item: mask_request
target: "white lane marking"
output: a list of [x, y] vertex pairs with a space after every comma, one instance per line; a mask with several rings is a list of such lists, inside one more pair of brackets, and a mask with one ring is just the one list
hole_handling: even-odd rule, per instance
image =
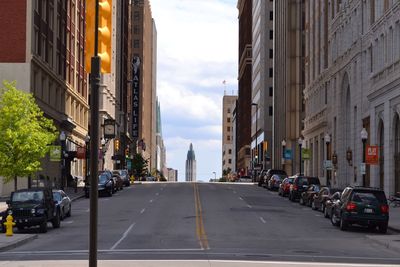
[[160, 194], [158, 192], [154, 195], [158, 196]]
[[263, 217], [259, 217], [261, 221], [265, 224], [266, 222]]
[[232, 192], [235, 194], [238, 192], [234, 191]]
[[87, 212], [91, 211], [90, 210], [89, 207], [86, 211]]
[[243, 201], [243, 200], [240, 196], [239, 199]]
[[251, 205], [247, 205], [248, 208], [252, 208], [252, 206]]
[[323, 216], [319, 214], [315, 214], [316, 217], [321, 217]]
[[154, 200], [152, 199], [148, 202], [152, 203]]
[[70, 224], [74, 222], [73, 220], [69, 221], [63, 221], [63, 224]]
[[110, 248], [110, 250], [114, 250], [126, 237], [133, 227], [134, 227], [135, 223], [136, 222], [132, 223], [129, 227], [124, 233], [122, 237]]
[[143, 214], [145, 212], [145, 208], [143, 208], [140, 213], [141, 214]]

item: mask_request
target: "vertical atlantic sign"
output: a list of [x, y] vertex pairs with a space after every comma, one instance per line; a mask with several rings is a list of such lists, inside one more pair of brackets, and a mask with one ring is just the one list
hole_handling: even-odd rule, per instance
[[139, 117], [140, 91], [139, 86], [140, 82], [139, 77], [140, 79], [140, 58], [137, 56], [135, 56], [132, 61], [133, 78], [132, 81], [132, 138], [137, 140], [139, 137]]

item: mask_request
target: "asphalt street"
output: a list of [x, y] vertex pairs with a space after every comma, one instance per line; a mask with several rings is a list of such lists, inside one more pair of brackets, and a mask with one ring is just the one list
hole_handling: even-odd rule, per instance
[[[110, 197], [99, 197], [98, 258], [102, 260], [226, 260], [345, 263], [400, 264], [399, 254], [369, 240], [366, 235], [381, 235], [377, 232], [370, 232], [362, 228], [355, 228], [344, 232], [335, 227], [320, 213], [278, 196], [276, 192], [271, 192], [254, 185], [203, 183], [150, 183], [134, 185]], [[89, 200], [82, 198], [73, 203], [72, 216], [62, 221], [60, 229], [52, 229], [49, 223], [49, 231], [30, 242], [15, 249], [0, 253], [0, 261], [17, 260], [84, 260], [88, 258], [89, 230]], [[37, 229], [28, 229], [24, 233], [35, 233]]]

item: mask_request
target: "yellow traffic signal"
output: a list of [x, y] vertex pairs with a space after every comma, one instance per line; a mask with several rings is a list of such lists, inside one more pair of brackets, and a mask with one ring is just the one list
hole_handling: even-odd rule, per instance
[[101, 73], [111, 73], [111, 65], [112, 33], [112, 0], [90, 0], [86, 0], [86, 25], [85, 48], [85, 68], [87, 72], [91, 72], [91, 58], [94, 54], [95, 36], [94, 37], [95, 29], [95, 2], [99, 1], [99, 11], [98, 44], [98, 55], [101, 59]]
[[87, 72], [91, 72], [91, 58], [94, 54], [94, 49], [95, 39], [94, 32], [95, 34], [94, 28], [95, 30], [95, 1], [97, 0], [86, 0], [86, 21], [85, 42], [85, 68]]
[[114, 141], [114, 145], [115, 151], [119, 151], [120, 145], [120, 143], [118, 139], [115, 139]]
[[99, 4], [99, 50], [98, 55], [101, 59], [101, 73], [111, 73], [111, 63], [112, 33], [111, 35], [112, 29], [112, 0], [102, 0]]

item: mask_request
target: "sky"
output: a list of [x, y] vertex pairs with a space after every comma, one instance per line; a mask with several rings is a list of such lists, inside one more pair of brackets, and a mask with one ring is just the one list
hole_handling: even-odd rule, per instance
[[238, 12], [236, 5], [238, 0], [150, 0], [153, 17], [155, 21], [157, 30], [157, 94], [160, 102], [163, 137], [166, 148], [167, 167], [178, 170], [178, 181], [185, 181], [185, 163], [188, 150], [191, 142], [195, 152], [197, 167], [197, 180], [209, 181], [215, 171], [217, 178], [222, 176], [222, 99], [225, 90], [227, 94], [237, 94], [238, 58]]

